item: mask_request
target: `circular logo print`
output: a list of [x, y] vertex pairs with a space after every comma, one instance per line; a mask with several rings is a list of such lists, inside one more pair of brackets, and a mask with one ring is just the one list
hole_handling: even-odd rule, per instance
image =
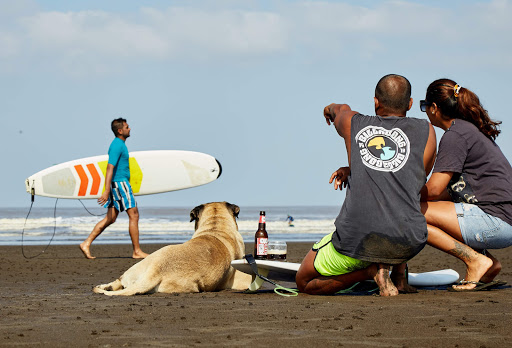
[[362, 161], [369, 168], [380, 171], [395, 172], [401, 169], [407, 161], [410, 151], [410, 143], [408, 138], [404, 132], [398, 128], [394, 128], [390, 130], [381, 127], [373, 126], [367, 126], [357, 133], [355, 140], [359, 150]]

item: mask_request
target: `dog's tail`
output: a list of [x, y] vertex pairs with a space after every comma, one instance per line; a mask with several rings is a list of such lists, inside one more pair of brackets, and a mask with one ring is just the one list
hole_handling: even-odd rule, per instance
[[111, 290], [106, 290], [101, 288], [101, 285], [99, 285], [95, 287], [91, 290], [96, 293], [106, 294], [110, 292], [114, 292]]
[[133, 295], [149, 293], [154, 292], [155, 285], [147, 285], [149, 284], [142, 285], [139, 283], [132, 284], [125, 288], [123, 286], [120, 279], [118, 279], [112, 283], [99, 285], [93, 288], [92, 291], [96, 293], [104, 294], [108, 296], [129, 296]]
[[118, 290], [107, 290], [100, 287], [102, 286], [97, 286], [92, 289], [94, 293], [99, 293], [104, 294], [108, 296], [129, 296], [141, 294], [145, 294], [154, 292], [154, 287], [152, 288], [145, 287], [139, 286], [130, 286], [130, 287]]
[[93, 288], [93, 292], [99, 293], [103, 293], [106, 291], [111, 291], [120, 290], [124, 288], [122, 284], [120, 279], [116, 279], [116, 280], [110, 283], [106, 284], [97, 285], [97, 286]]

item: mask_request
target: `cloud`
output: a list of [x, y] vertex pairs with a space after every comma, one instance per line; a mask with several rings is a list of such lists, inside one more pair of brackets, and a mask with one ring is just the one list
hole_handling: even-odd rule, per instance
[[147, 57], [158, 58], [164, 56], [167, 46], [165, 40], [150, 26], [128, 21], [116, 15], [98, 11], [84, 11], [76, 13], [46, 12], [29, 17], [21, 19], [25, 37], [36, 50], [57, 52], [61, 54], [72, 56], [89, 52], [96, 54], [119, 58], [134, 57]]
[[181, 56], [192, 53], [200, 53], [204, 55], [225, 56], [261, 55], [270, 54], [281, 51], [285, 48], [286, 40], [286, 28], [282, 18], [279, 14], [264, 12], [251, 12], [235, 10], [206, 11], [187, 8], [170, 8], [164, 11], [146, 8], [141, 10], [147, 23], [151, 23], [165, 37], [166, 41], [172, 44], [168, 53], [172, 56]]
[[448, 64], [475, 67], [504, 64], [512, 67], [512, 37], [502, 34], [512, 31], [512, 22], [508, 20], [512, 14], [512, 7], [507, 0], [496, 0], [488, 3], [462, 2], [453, 4], [443, 3], [438, 5], [426, 2], [390, 1], [373, 2], [372, 7], [328, 2], [304, 2], [293, 6], [292, 12], [293, 33], [299, 33], [293, 38], [299, 43], [330, 55], [347, 56], [377, 63], [387, 57], [392, 57], [400, 62], [442, 67]]
[[339, 55], [367, 61], [377, 61], [387, 55], [397, 56], [405, 62], [413, 59], [415, 63], [448, 64], [455, 55], [466, 57], [461, 63], [471, 66], [487, 63], [511, 65], [511, 38], [503, 33], [511, 32], [512, 24], [508, 19], [512, 14], [512, 7], [507, 0], [496, 0], [488, 3], [465, 3], [441, 8], [431, 4], [400, 1], [381, 1], [373, 3], [371, 7], [334, 2], [290, 2], [271, 9], [236, 9], [236, 2], [230, 4], [230, 8], [201, 7], [199, 2], [194, 3], [196, 7], [143, 8], [131, 13], [118, 13], [102, 11], [84, 11], [68, 12], [48, 11], [30, 12], [24, 15], [17, 10], [14, 18], [0, 25], [0, 60], [27, 64], [36, 58], [46, 69], [63, 69], [71, 73], [81, 72], [86, 74], [91, 71], [102, 74], [122, 69], [139, 62], [234, 62], [242, 60], [255, 61], [295, 55], [305, 60], [312, 56], [314, 61]]
[[182, 8], [171, 8], [163, 11], [144, 7], [135, 17], [123, 17], [119, 15], [100, 11], [62, 12], [43, 12], [32, 16], [20, 18], [20, 24], [22, 31], [18, 33], [18, 40], [25, 42], [26, 52], [34, 56], [57, 57], [61, 64], [71, 66], [73, 62], [108, 62], [115, 64], [144, 60], [160, 61], [177, 59], [198, 60], [215, 57], [247, 57], [264, 55], [282, 50], [284, 43], [282, 24], [278, 15], [270, 13], [259, 12], [227, 11], [206, 12], [201, 10]]

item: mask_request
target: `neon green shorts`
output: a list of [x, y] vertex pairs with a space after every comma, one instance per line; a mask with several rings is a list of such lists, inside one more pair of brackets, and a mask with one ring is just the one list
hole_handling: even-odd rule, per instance
[[333, 232], [322, 238], [322, 240], [314, 244], [312, 250], [317, 252], [314, 262], [314, 266], [317, 272], [324, 276], [331, 276], [344, 274], [368, 267], [372, 263], [367, 261], [363, 261], [341, 254], [336, 250], [331, 242]]

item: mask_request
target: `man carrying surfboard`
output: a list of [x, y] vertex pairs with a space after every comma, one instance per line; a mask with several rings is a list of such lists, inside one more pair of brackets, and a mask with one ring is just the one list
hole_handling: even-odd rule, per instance
[[[335, 222], [335, 231], [316, 243], [303, 260], [296, 277], [298, 289], [309, 294], [333, 294], [363, 280], [374, 279], [379, 287], [381, 296], [393, 296], [401, 292], [415, 292], [407, 283], [405, 262], [421, 251], [427, 240], [427, 225], [420, 208], [420, 192], [435, 161], [436, 143], [435, 133], [431, 124], [425, 120], [405, 117], [412, 105], [411, 86], [408, 80], [402, 76], [393, 74], [382, 77], [376, 87], [374, 100], [376, 116], [365, 116], [353, 110], [346, 104], [330, 104], [324, 108], [324, 116], [328, 125], [333, 124], [340, 136], [344, 138], [350, 167], [341, 168], [332, 174], [331, 181], [335, 180], [335, 189], [341, 188], [348, 176], [348, 186], [345, 201]], [[389, 271], [392, 265], [396, 265], [390, 278]]]
[[110, 225], [115, 222], [118, 216], [119, 212], [126, 211], [129, 217], [129, 232], [133, 247], [133, 252], [132, 257], [137, 259], [144, 258], [149, 255], [142, 251], [139, 242], [139, 230], [138, 226], [139, 218], [139, 214], [136, 202], [129, 182], [130, 178], [129, 161], [129, 153], [125, 143], [126, 140], [130, 135], [131, 130], [125, 118], [119, 118], [112, 121], [111, 127], [115, 137], [110, 146], [108, 152], [109, 158], [105, 178], [105, 190], [98, 200], [98, 203], [108, 209], [105, 218], [98, 222], [86, 240], [80, 244], [80, 248], [86, 258], [91, 259], [96, 258], [90, 254], [90, 247], [93, 241]]

